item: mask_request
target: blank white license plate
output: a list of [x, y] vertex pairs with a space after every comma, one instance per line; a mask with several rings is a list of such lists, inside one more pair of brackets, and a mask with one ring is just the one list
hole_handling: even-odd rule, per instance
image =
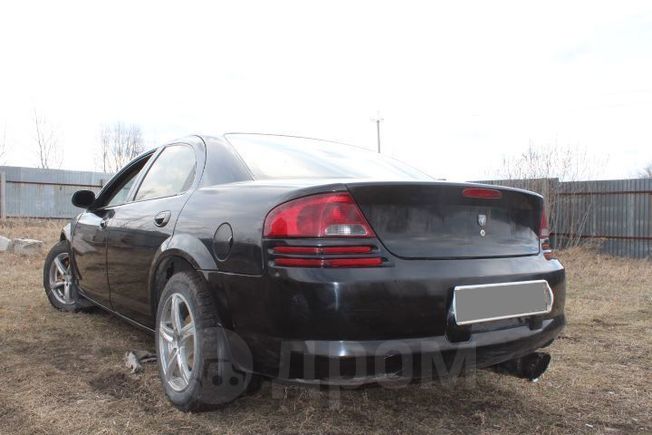
[[529, 281], [476, 285], [455, 286], [452, 308], [455, 320], [458, 325], [463, 325], [496, 320], [544, 314], [551, 312], [554, 298], [552, 290], [546, 280]]

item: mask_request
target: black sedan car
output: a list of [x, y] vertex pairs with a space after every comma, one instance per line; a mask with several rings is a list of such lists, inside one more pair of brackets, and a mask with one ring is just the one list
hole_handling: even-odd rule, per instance
[[44, 266], [44, 286], [51, 304], [63, 311], [79, 311], [96, 305], [155, 334], [160, 374], [165, 391], [172, 403], [182, 410], [200, 410], [223, 404], [256, 387], [262, 377], [306, 384], [344, 385], [429, 380], [461, 375], [470, 369], [491, 367], [516, 376], [535, 379], [546, 369], [550, 356], [537, 350], [550, 344], [564, 326], [565, 272], [550, 248], [543, 198], [539, 194], [513, 188], [437, 181], [398, 161], [352, 146], [306, 138], [251, 134], [227, 134], [221, 137], [191, 137], [151, 150], [132, 161], [106, 184], [99, 194], [83, 190], [74, 194], [72, 203], [85, 210], [64, 227]]

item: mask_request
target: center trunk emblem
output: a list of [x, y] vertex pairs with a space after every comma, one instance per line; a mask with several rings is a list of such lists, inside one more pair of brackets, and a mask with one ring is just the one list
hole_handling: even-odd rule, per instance
[[485, 228], [484, 228], [487, 222], [487, 215], [483, 214], [478, 214], [478, 224], [479, 224], [481, 228], [480, 233], [481, 237], [485, 237], [486, 233]]

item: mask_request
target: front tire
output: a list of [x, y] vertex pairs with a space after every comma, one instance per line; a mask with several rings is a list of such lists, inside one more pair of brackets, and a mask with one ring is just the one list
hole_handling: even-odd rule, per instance
[[65, 240], [59, 242], [52, 247], [45, 260], [43, 271], [43, 284], [45, 291], [47, 297], [52, 306], [62, 311], [75, 312], [93, 307], [92, 303], [85, 299], [79, 294], [72, 268], [69, 243]]
[[174, 274], [166, 284], [159, 301], [156, 320], [156, 345], [160, 378], [167, 396], [174, 406], [183, 411], [201, 411], [214, 409], [234, 400], [247, 390], [252, 376], [234, 370], [230, 360], [230, 354], [225, 332], [220, 325], [214, 300], [202, 277], [193, 271]]

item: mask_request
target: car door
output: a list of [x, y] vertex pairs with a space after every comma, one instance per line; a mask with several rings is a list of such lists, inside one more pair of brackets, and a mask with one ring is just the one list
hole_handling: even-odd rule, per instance
[[150, 157], [152, 153], [141, 156], [130, 163], [113, 178], [109, 182], [99, 195], [92, 207], [81, 214], [75, 224], [71, 239], [72, 254], [79, 287], [84, 294], [104, 306], [111, 308], [109, 286], [106, 265], [106, 252], [107, 242], [106, 221], [111, 215], [114, 207], [125, 202], [129, 196], [129, 192], [134, 188], [136, 179]]
[[153, 327], [152, 306], [149, 291], [149, 274], [155, 256], [160, 247], [173, 233], [177, 218], [199, 176], [199, 168], [203, 168], [203, 149], [198, 145], [174, 144], [161, 148], [139, 181], [139, 187], [134, 191], [132, 201], [113, 208], [110, 217], [106, 220], [107, 239], [107, 267], [112, 306], [115, 311], [146, 326]]
[[103, 217], [102, 213], [84, 212], [79, 217], [76, 223], [71, 243], [79, 287], [83, 293], [92, 299], [104, 305], [109, 306], [109, 291], [106, 270], [106, 237], [101, 224]]

